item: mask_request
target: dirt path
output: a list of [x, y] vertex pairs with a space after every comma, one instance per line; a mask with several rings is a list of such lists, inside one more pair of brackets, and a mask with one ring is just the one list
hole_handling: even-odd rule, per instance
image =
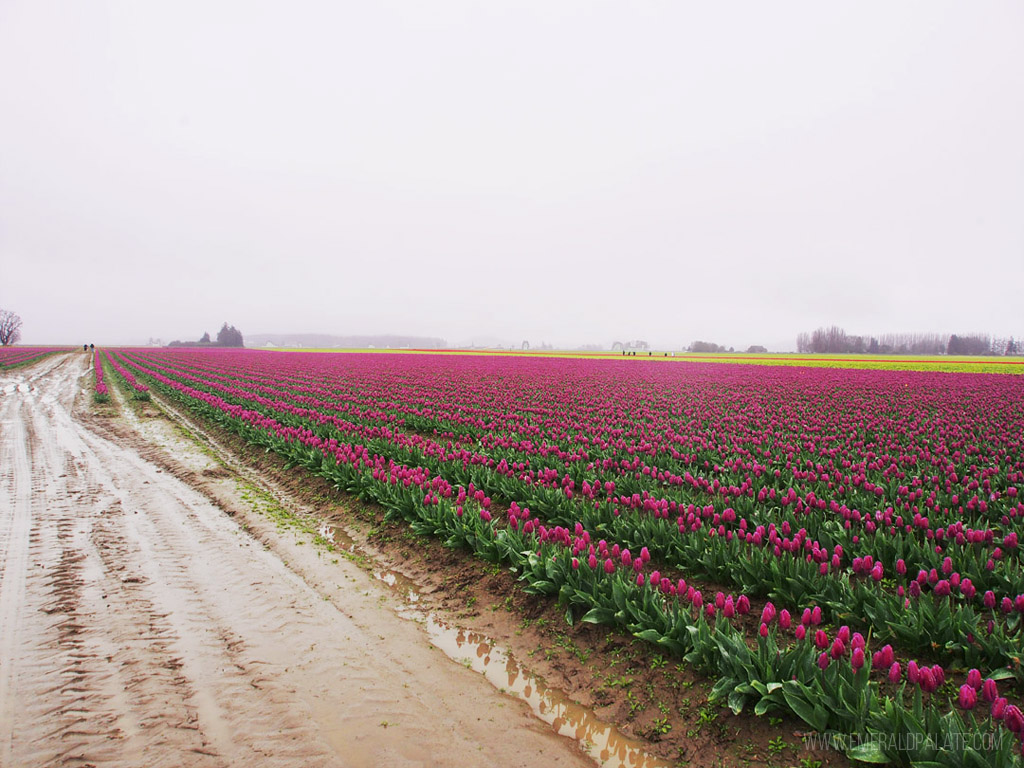
[[521, 704], [499, 694], [487, 682], [434, 651], [420, 628], [380, 608], [369, 575], [343, 560], [335, 565], [336, 583], [310, 585], [200, 493], [140, 456], [135, 447], [98, 435], [71, 416], [81, 378], [91, 374], [86, 356], [64, 355], [0, 378], [0, 766], [422, 766], [591, 766], [574, 743], [556, 736]]

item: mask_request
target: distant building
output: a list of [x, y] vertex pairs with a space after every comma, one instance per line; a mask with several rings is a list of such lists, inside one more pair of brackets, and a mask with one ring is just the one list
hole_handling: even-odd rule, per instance
[[617, 341], [613, 342], [612, 349], [613, 351], [626, 350], [648, 350], [650, 347], [649, 343], [643, 340], [635, 340], [625, 342]]

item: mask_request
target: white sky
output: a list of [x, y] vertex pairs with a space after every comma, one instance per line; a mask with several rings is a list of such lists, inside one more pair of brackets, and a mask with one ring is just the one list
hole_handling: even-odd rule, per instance
[[444, 336], [451, 344], [480, 336], [570, 344], [642, 338], [671, 347], [701, 340], [792, 349], [797, 332], [836, 322], [852, 333], [915, 331], [1024, 333], [1024, 2], [522, 2], [192, 2], [65, 2], [0, 0], [0, 306], [22, 314], [24, 343], [132, 343], [152, 337], [193, 339], [228, 320], [244, 332], [402, 333]]

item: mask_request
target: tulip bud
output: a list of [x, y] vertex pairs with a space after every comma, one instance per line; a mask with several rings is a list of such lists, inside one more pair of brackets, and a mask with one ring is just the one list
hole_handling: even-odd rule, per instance
[[1008, 700], [1002, 697], [998, 697], [993, 700], [991, 708], [991, 715], [994, 720], [1002, 720], [1005, 714], [1005, 711], [1008, 705]]
[[845, 642], [838, 636], [833, 642], [831, 650], [832, 659], [838, 659], [845, 655], [846, 649]]
[[982, 686], [982, 698], [987, 702], [992, 702], [998, 697], [998, 693], [996, 681], [990, 678], [985, 680]]
[[919, 670], [919, 684], [922, 690], [927, 693], [932, 693], [937, 689], [938, 683], [930, 667], [924, 667]]
[[735, 608], [733, 599], [731, 595], [726, 598], [723, 608], [723, 613], [726, 618], [732, 618], [735, 614]]
[[971, 710], [976, 706], [977, 700], [977, 694], [975, 689], [969, 685], [965, 684], [961, 686], [959, 693], [959, 706], [965, 710]]
[[977, 669], [970, 669], [967, 675], [966, 684], [968, 685], [976, 691], [981, 689], [982, 685], [982, 679], [980, 671]]
[[1024, 715], [1016, 705], [1008, 705], [1005, 710], [1003, 718], [1005, 724], [1010, 731], [1019, 735], [1024, 731]]

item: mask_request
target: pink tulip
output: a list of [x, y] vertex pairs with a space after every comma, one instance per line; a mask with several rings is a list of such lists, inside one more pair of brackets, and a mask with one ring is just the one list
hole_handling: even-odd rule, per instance
[[938, 683], [930, 667], [923, 667], [919, 669], [918, 682], [922, 690], [927, 693], [932, 693], [937, 689]]
[[993, 679], [989, 678], [984, 681], [982, 688], [982, 697], [984, 701], [991, 702], [998, 698], [998, 693], [996, 681]]
[[740, 595], [737, 601], [737, 612], [741, 615], [746, 615], [750, 610], [750, 602], [749, 598], [745, 595]]
[[841, 638], [837, 637], [832, 644], [831, 653], [833, 659], [838, 659], [845, 655], [846, 649], [845, 644]]
[[998, 697], [993, 700], [991, 707], [991, 715], [994, 720], [1002, 720], [1005, 715], [1005, 711], [1008, 706], [1008, 700], [1003, 697]]
[[970, 669], [967, 675], [966, 684], [968, 685], [976, 691], [980, 690], [982, 686], [982, 677], [980, 671], [977, 669]]
[[1007, 705], [1003, 715], [1003, 720], [1008, 729], [1015, 734], [1020, 735], [1024, 729], [1024, 715], [1018, 707], [1014, 705]]
[[975, 689], [969, 685], [965, 684], [961, 686], [959, 693], [959, 705], [963, 710], [973, 710], [977, 703], [977, 694]]

